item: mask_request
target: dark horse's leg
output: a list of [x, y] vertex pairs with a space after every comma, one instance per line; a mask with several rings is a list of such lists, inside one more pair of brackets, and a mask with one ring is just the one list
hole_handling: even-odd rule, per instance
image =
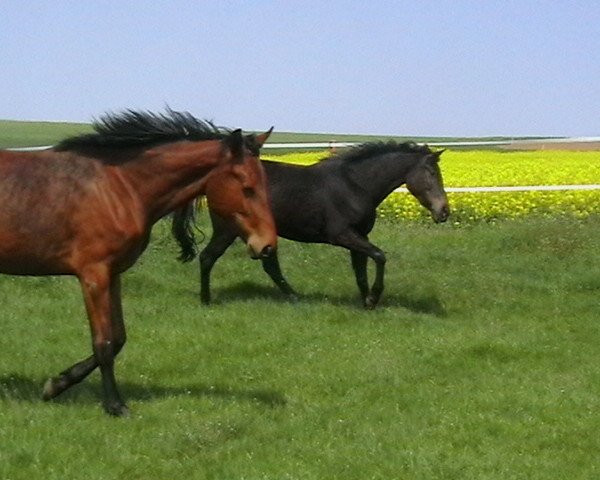
[[[384, 288], [384, 274], [386, 259], [385, 254], [378, 248], [369, 242], [367, 238], [362, 236], [351, 230], [347, 230], [341, 234], [337, 235], [331, 243], [337, 245], [344, 247], [350, 250], [352, 258], [352, 263], [356, 276], [356, 280], [360, 290], [365, 307], [371, 309], [375, 307], [379, 300]], [[366, 262], [367, 256], [373, 259], [376, 265], [376, 278], [369, 293], [367, 281]]]
[[211, 215], [213, 223], [213, 234], [208, 244], [201, 252], [199, 256], [200, 278], [200, 295], [202, 303], [209, 304], [211, 300], [210, 287], [210, 276], [212, 268], [216, 262], [233, 242], [237, 237], [236, 233], [232, 232], [225, 223], [221, 224], [221, 221], [217, 219], [218, 217]]
[[356, 282], [358, 286], [363, 301], [366, 299], [369, 293], [369, 289], [367, 271], [367, 266], [368, 256], [361, 252], [355, 250], [351, 250], [350, 253], [352, 266], [355, 274]]
[[80, 277], [83, 292], [91, 329], [94, 354], [65, 370], [58, 377], [50, 378], [44, 387], [43, 397], [45, 401], [55, 397], [73, 385], [80, 382], [99, 365], [101, 370], [104, 393], [104, 408], [110, 414], [119, 416], [126, 415], [128, 411], [118, 392], [114, 375], [114, 358], [122, 348], [126, 340], [126, 336], [123, 319], [120, 291], [120, 279], [117, 274], [111, 278], [106, 271], [106, 267], [102, 266], [90, 270]]
[[277, 253], [275, 250], [272, 254], [267, 257], [262, 259], [262, 265], [264, 270], [270, 277], [273, 281], [288, 298], [293, 301], [296, 301], [298, 297], [296, 293], [286, 280], [281, 271]]

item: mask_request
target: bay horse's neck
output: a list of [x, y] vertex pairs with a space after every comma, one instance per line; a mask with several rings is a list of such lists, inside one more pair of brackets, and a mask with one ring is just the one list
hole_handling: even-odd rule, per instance
[[225, 155], [221, 142], [217, 140], [199, 142], [182, 142], [154, 147], [143, 154], [140, 159], [128, 162], [117, 168], [125, 180], [140, 197], [142, 201], [148, 208], [147, 214], [149, 221], [153, 223], [178, 207], [204, 193], [211, 171], [225, 162]]
[[353, 165], [349, 166], [348, 175], [352, 182], [359, 186], [370, 198], [375, 205], [379, 205], [391, 192], [400, 186], [405, 183], [407, 174], [419, 160], [419, 155], [411, 153], [393, 152], [389, 152], [376, 155], [355, 161]]

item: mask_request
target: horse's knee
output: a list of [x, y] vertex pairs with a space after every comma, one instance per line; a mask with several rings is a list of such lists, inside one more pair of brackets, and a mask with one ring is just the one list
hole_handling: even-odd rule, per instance
[[111, 339], [104, 339], [95, 341], [93, 347], [94, 354], [99, 365], [113, 364], [115, 356], [121, 351], [125, 343], [125, 336], [118, 336], [117, 338]]
[[378, 264], [382, 266], [384, 266], [387, 260], [385, 254], [381, 251], [379, 250], [374, 253], [372, 257], [374, 261]]
[[211, 257], [209, 253], [205, 249], [201, 251], [199, 255], [199, 262], [201, 267], [203, 267], [208, 263], [210, 262]]
[[115, 357], [120, 351], [121, 351], [125, 344], [127, 339], [126, 336], [125, 331], [121, 334], [116, 336], [113, 340], [113, 347]]

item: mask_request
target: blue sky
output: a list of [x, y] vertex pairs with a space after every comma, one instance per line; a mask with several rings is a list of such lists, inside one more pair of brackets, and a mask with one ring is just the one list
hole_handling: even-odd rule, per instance
[[278, 131], [459, 136], [510, 135], [600, 135], [600, 1], [413, 1], [260, 1], [160, 1], [104, 0], [71, 1], [3, 0], [0, 4], [0, 119], [87, 121], [105, 112], [130, 108], [159, 111], [167, 105], [226, 126], [263, 130], [273, 125]]

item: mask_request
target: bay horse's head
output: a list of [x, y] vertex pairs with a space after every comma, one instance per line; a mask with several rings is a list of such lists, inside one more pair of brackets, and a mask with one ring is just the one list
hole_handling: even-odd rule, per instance
[[444, 150], [425, 154], [409, 172], [406, 178], [406, 187], [419, 201], [423, 206], [429, 210], [434, 221], [437, 223], [445, 222], [448, 218], [450, 211], [446, 193], [443, 186], [443, 181], [441, 171], [439, 167], [439, 159]]
[[231, 224], [241, 238], [246, 242], [251, 258], [257, 258], [269, 256], [277, 247], [277, 235], [274, 221], [271, 211], [266, 176], [259, 158], [260, 154], [260, 149], [272, 132], [272, 128], [268, 131], [259, 135], [243, 136], [241, 130], [234, 131], [223, 141], [231, 153], [231, 161], [221, 168], [215, 170], [206, 186], [206, 195], [209, 208]]

